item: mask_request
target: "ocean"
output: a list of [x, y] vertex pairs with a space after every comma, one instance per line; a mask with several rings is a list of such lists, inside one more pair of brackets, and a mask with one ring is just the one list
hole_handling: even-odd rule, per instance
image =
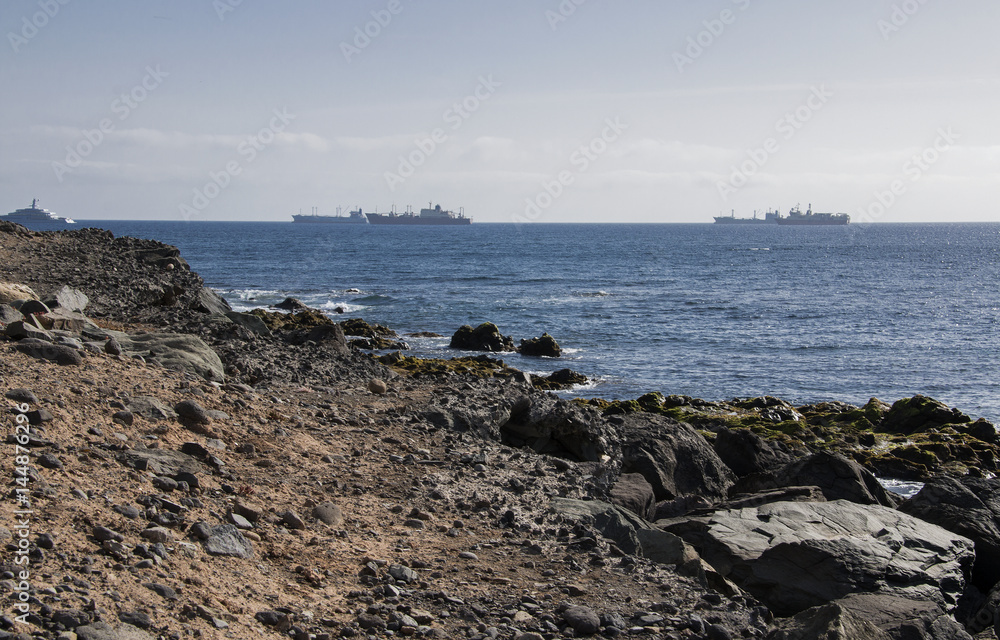
[[448, 357], [462, 354], [448, 348], [448, 338], [460, 325], [492, 321], [517, 341], [549, 332], [565, 350], [562, 359], [542, 359], [503, 354], [508, 364], [536, 374], [568, 367], [587, 375], [593, 382], [564, 395], [629, 399], [650, 391], [716, 400], [771, 394], [796, 404], [832, 400], [861, 404], [873, 396], [889, 402], [919, 393], [934, 397], [975, 416], [1000, 421], [1000, 287], [1000, 224], [891, 224], [832, 227], [727, 226], [704, 224], [475, 224], [465, 227], [402, 227], [272, 223], [80, 221], [122, 235], [154, 239], [178, 246], [189, 264], [238, 311], [270, 305], [292, 296], [321, 309], [391, 326], [402, 334], [421, 331], [442, 334], [443, 338], [407, 338], [414, 355]]

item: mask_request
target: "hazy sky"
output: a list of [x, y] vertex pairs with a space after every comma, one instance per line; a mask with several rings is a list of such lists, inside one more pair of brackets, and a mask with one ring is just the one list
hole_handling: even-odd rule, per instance
[[78, 219], [289, 220], [292, 213], [361, 207], [366, 211], [425, 206], [431, 200], [485, 222], [709, 222], [714, 214], [793, 207], [850, 213], [855, 221], [996, 221], [1000, 194], [1000, 4], [993, 0], [845, 0], [834, 2], [739, 0], [502, 0], [286, 0], [2, 0], [0, 4], [2, 105], [0, 128], [0, 208], [7, 212], [39, 198], [41, 206]]

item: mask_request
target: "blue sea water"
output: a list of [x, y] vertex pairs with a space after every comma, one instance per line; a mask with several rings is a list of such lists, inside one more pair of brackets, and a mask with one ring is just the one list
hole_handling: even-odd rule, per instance
[[[770, 394], [798, 403], [831, 400], [863, 403], [874, 395], [889, 402], [918, 393], [935, 397], [974, 416], [1000, 420], [1000, 325], [1000, 224], [898, 224], [808, 227], [689, 225], [524, 225], [482, 224], [446, 228], [256, 223], [87, 221], [121, 235], [150, 238], [177, 245], [193, 268], [237, 309], [267, 306], [291, 295], [322, 309], [347, 308], [347, 315], [389, 325], [401, 333], [427, 331], [449, 336], [461, 325], [492, 321], [516, 340], [551, 333], [567, 352], [558, 360], [505, 355], [508, 364], [536, 373], [569, 367], [593, 378], [595, 383], [572, 393], [583, 397], [631, 398], [652, 390], [716, 400]], [[416, 354], [451, 357], [447, 337], [408, 339]]]

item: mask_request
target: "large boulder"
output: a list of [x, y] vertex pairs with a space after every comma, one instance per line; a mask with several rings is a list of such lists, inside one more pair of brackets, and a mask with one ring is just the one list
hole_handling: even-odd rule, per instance
[[610, 491], [611, 502], [616, 505], [629, 510], [647, 520], [651, 520], [655, 513], [656, 503], [652, 486], [640, 473], [627, 473], [621, 475]]
[[930, 601], [909, 599], [881, 593], [860, 593], [847, 596], [836, 603], [858, 618], [863, 619], [889, 634], [893, 640], [971, 640], [971, 637], [954, 616], [946, 612], [938, 605]]
[[50, 309], [54, 309], [58, 308], [68, 312], [82, 313], [86, 307], [89, 301], [88, 295], [79, 290], [65, 285], [49, 297], [45, 302]]
[[41, 339], [29, 337], [19, 341], [14, 347], [19, 351], [34, 358], [52, 361], [60, 365], [80, 365], [84, 361], [81, 352], [68, 346], [53, 344]]
[[966, 572], [974, 560], [973, 541], [882, 505], [862, 505], [842, 500], [818, 503], [781, 502], [662, 523], [667, 529], [689, 541], [716, 570], [759, 599], [778, 615], [787, 616], [857, 593], [874, 592], [912, 600], [926, 600], [952, 612], [964, 590]]
[[754, 493], [781, 487], [806, 486], [818, 486], [827, 500], [847, 500], [861, 504], [880, 504], [884, 506], [893, 507], [898, 503], [897, 499], [879, 483], [873, 474], [843, 455], [824, 451], [815, 453], [790, 463], [778, 470], [767, 474], [759, 474], [743, 478], [734, 490], [744, 493]]
[[16, 309], [8, 304], [0, 303], [0, 325], [4, 325], [23, 320], [24, 316]]
[[521, 340], [519, 350], [521, 354], [526, 356], [549, 357], [561, 357], [561, 348], [552, 336], [547, 333], [543, 333], [542, 337]]
[[836, 602], [804, 610], [792, 617], [777, 620], [766, 637], [767, 640], [894, 640], [889, 634], [866, 620], [856, 615], [848, 609]]
[[474, 328], [468, 324], [459, 328], [452, 337], [450, 344], [451, 348], [473, 351], [498, 352], [512, 352], [516, 350], [511, 336], [503, 336], [495, 323], [485, 322]]
[[207, 287], [201, 287], [195, 296], [191, 306], [194, 310], [212, 314], [224, 314], [232, 310], [229, 303], [213, 290]]
[[631, 511], [601, 501], [554, 498], [551, 507], [552, 511], [559, 514], [566, 520], [573, 522], [593, 523], [605, 538], [611, 540], [625, 553], [643, 556], [652, 561], [667, 564], [682, 564], [698, 557], [691, 548], [686, 545], [680, 537], [654, 527]]
[[0, 303], [8, 304], [12, 302], [23, 300], [39, 300], [37, 295], [29, 286], [16, 283], [8, 283], [0, 282]]
[[122, 347], [128, 352], [136, 352], [145, 357], [147, 361], [169, 368], [175, 368], [194, 373], [210, 381], [222, 382], [225, 378], [224, 367], [217, 353], [199, 337], [186, 334], [160, 333], [130, 335], [130, 345], [122, 343]]
[[790, 618], [777, 619], [766, 640], [812, 640], [820, 637], [826, 640], [971, 640], [971, 636], [954, 618], [932, 602], [912, 600], [889, 595], [865, 593], [851, 595], [826, 605], [810, 608]]
[[659, 415], [644, 413], [634, 413], [612, 418], [620, 424], [619, 430], [627, 437], [622, 454], [622, 472], [627, 473], [639, 473], [650, 483], [658, 501], [670, 500], [693, 493], [715, 502], [724, 498], [737, 477], [720, 458], [705, 438], [689, 425]]
[[528, 446], [540, 453], [582, 461], [619, 460], [620, 452], [617, 431], [609, 426], [596, 410], [543, 393], [535, 392], [526, 386], [496, 379], [485, 379], [476, 382], [473, 388], [460, 394], [447, 394], [436, 397], [424, 413], [425, 419], [442, 428], [476, 433], [486, 439], [501, 441], [516, 447]]
[[957, 478], [941, 477], [928, 482], [918, 493], [900, 505], [899, 510], [971, 539], [975, 543], [976, 558], [971, 580], [982, 592], [988, 592], [1000, 579], [1000, 479]]
[[960, 411], [931, 398], [921, 395], [916, 395], [911, 398], [900, 399], [894, 403], [879, 427], [880, 431], [905, 435], [937, 428], [951, 424], [964, 424], [972, 422], [971, 418]]
[[81, 332], [85, 339], [103, 342], [113, 338], [119, 345], [124, 355], [131, 357], [140, 356], [147, 362], [168, 368], [181, 370], [192, 373], [211, 381], [223, 382], [225, 378], [224, 368], [218, 354], [199, 337], [188, 334], [166, 333], [148, 333], [128, 334], [112, 330], [86, 328]]
[[718, 431], [713, 445], [716, 452], [723, 461], [738, 476], [742, 478], [749, 475], [774, 471], [793, 461], [795, 457], [784, 444], [774, 440], [767, 440], [747, 429], [729, 429], [723, 428]]

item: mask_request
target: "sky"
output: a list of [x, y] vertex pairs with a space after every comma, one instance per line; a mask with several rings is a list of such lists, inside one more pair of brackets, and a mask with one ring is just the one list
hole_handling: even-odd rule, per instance
[[847, 212], [855, 223], [1000, 221], [1000, 66], [1000, 4], [993, 0], [845, 0], [834, 2], [739, 0], [423, 0], [3, 0], [0, 4], [0, 208], [10, 211], [32, 202], [73, 219], [288, 221], [293, 213], [419, 209], [433, 202], [483, 222], [709, 222], [718, 214], [748, 216], [771, 209]]

